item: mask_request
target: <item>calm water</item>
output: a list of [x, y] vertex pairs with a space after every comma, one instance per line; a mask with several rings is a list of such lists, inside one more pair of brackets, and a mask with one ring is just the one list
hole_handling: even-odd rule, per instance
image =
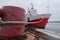
[[56, 32], [59, 32], [60, 34], [60, 23], [47, 23], [46, 28], [44, 29]]
[[57, 32], [60, 32], [60, 23], [49, 23], [47, 24], [45, 29]]

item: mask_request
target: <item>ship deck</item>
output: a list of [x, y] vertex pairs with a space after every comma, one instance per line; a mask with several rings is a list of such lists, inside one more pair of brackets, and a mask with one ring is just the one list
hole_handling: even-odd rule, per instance
[[[35, 39], [33, 35], [32, 37], [32, 34], [26, 34], [28, 38], [26, 39], [29, 40], [34, 40]], [[39, 38], [39, 40], [45, 40], [43, 38]]]

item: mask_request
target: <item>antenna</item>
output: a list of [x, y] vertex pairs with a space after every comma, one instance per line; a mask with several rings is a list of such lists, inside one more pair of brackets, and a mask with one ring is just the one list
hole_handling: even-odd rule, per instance
[[30, 9], [34, 9], [34, 7], [32, 3], [31, 2], [31, 6], [32, 8]]
[[29, 7], [28, 9], [28, 13], [30, 13]]
[[47, 11], [49, 14], [49, 4], [47, 7]]

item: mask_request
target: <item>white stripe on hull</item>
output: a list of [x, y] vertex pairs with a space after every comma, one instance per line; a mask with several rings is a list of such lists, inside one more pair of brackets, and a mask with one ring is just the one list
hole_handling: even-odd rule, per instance
[[37, 15], [32, 15], [29, 20], [31, 21], [32, 20], [43, 18], [48, 18], [52, 15], [50, 14], [35, 14]]

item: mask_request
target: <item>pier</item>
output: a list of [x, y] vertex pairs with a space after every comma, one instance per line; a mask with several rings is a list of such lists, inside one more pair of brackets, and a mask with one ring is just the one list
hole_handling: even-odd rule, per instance
[[[50, 31], [43, 29], [36, 29], [34, 30], [30, 30], [30, 33], [27, 34], [28, 37], [27, 40], [60, 40], [60, 35], [57, 33]], [[37, 36], [37, 37], [36, 38], [36, 36]]]

